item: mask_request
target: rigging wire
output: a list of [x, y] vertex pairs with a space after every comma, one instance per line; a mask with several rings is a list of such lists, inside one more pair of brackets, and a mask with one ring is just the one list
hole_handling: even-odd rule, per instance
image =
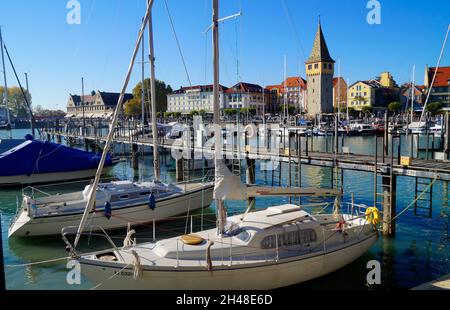
[[[28, 100], [27, 96], [25, 93], [19, 78], [17, 74], [16, 70], [11, 58], [8, 50], [6, 46], [6, 44], [4, 44], [4, 48], [8, 59], [13, 70], [13, 72], [19, 85], [19, 87], [24, 98], [26, 104], [29, 111], [30, 117], [31, 118], [30, 120], [32, 124], [35, 124], [35, 120], [31, 106], [31, 105]], [[38, 132], [39, 135], [42, 135], [41, 130], [38, 128], [36, 128]], [[35, 128], [34, 125], [33, 128]]]
[[294, 22], [287, 3], [286, 0], [281, 0], [283, 6], [284, 12], [287, 18], [292, 31], [293, 31], [295, 39], [296, 39], [297, 47], [297, 49], [301, 49], [300, 50], [304, 60], [306, 58], [303, 46], [301, 42], [300, 37]]
[[174, 25], [173, 21], [167, 2], [167, 0], [164, 0], [166, 11], [167, 12], [171, 27], [175, 38], [180, 55], [184, 68], [190, 87], [192, 87], [192, 85], [191, 81], [183, 53], [181, 47], [176, 31]]

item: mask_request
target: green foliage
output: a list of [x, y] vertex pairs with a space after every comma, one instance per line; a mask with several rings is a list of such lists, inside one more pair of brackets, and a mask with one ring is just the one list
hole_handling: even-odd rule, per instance
[[163, 116], [164, 114], [164, 118], [169, 118], [173, 116], [173, 113], [171, 112], [164, 112]]
[[[173, 92], [173, 91], [170, 85], [166, 85], [165, 82], [158, 80], [155, 81], [156, 93], [156, 111], [162, 112], [167, 110], [167, 95]], [[150, 87], [150, 79], [144, 79], [144, 98], [147, 111], [151, 110], [150, 104], [151, 100]], [[142, 82], [140, 82], [133, 88], [133, 95], [137, 102], [141, 102], [142, 94]]]
[[226, 115], [231, 116], [229, 115], [234, 115], [238, 112], [237, 109], [231, 108], [227, 108], [223, 110], [223, 113]]
[[199, 112], [197, 110], [193, 110], [189, 112], [189, 116], [191, 116], [191, 117], [199, 115]]
[[173, 117], [176, 118], [180, 117], [182, 114], [181, 112], [173, 112]]
[[199, 116], [200, 114], [203, 118], [206, 114], [206, 111], [202, 109], [200, 110], [199, 111]]
[[[295, 113], [296, 109], [296, 107], [291, 105], [290, 104], [287, 108], [288, 110], [288, 114], [292, 114]], [[284, 113], [284, 105], [280, 105], [279, 107], [279, 111], [280, 113]]]
[[388, 107], [389, 111], [394, 112], [396, 112], [400, 110], [401, 109], [401, 105], [400, 102], [393, 102], [389, 103]]
[[49, 118], [55, 117], [56, 118], [62, 118], [67, 114], [63, 111], [59, 110], [54, 110], [44, 109], [39, 105], [38, 105], [33, 112], [34, 116], [38, 117]]
[[431, 102], [433, 103], [428, 103], [426, 107], [426, 111], [429, 112], [434, 115], [443, 107], [443, 103], [441, 102]]
[[[8, 106], [13, 116], [18, 117], [28, 117], [29, 115], [28, 107], [27, 106], [21, 90], [19, 87], [8, 87]], [[4, 101], [4, 87], [0, 85], [0, 102], [3, 103]], [[24, 89], [24, 92], [31, 106], [31, 98], [32, 100], [31, 94]]]
[[142, 109], [142, 105], [140, 101], [135, 96], [134, 98], [128, 101], [124, 104], [124, 112], [126, 116], [132, 117], [136, 117], [141, 116]]

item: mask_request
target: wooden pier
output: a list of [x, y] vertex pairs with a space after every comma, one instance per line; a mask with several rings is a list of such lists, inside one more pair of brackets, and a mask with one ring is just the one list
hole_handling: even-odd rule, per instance
[[[396, 193], [397, 177], [402, 176], [416, 178], [414, 213], [419, 216], [432, 217], [432, 205], [433, 185], [436, 180], [450, 182], [450, 161], [429, 159], [423, 159], [409, 157], [402, 161], [400, 146], [394, 149], [394, 139], [402, 139], [398, 136], [383, 137], [383, 149], [378, 151], [378, 137], [376, 140], [375, 155], [356, 154], [348, 152], [342, 152], [347, 149], [339, 146], [339, 139], [335, 139], [330, 152], [311, 151], [312, 143], [309, 138], [295, 134], [283, 139], [280, 145], [290, 146], [277, 149], [266, 147], [269, 141], [261, 142], [258, 134], [256, 140], [256, 146], [250, 146], [248, 136], [241, 140], [246, 142], [239, 148], [235, 145], [225, 145], [222, 151], [223, 156], [235, 165], [234, 161], [239, 161], [239, 168], [243, 159], [252, 165], [252, 169], [247, 169], [247, 184], [254, 183], [254, 172], [255, 161], [266, 162], [278, 162], [277, 168], [272, 170], [272, 186], [281, 185], [282, 166], [288, 166], [288, 186], [301, 186], [301, 169], [302, 165], [322, 167], [331, 169], [331, 187], [342, 188], [344, 175], [343, 171], [348, 170], [372, 173], [374, 177], [373, 200], [373, 205], [383, 209], [383, 233], [391, 236], [395, 234], [396, 202]], [[137, 168], [138, 163], [137, 158], [139, 146], [154, 147], [150, 135], [135, 134], [130, 131], [124, 135], [119, 129], [113, 142], [129, 145], [133, 168]], [[106, 136], [95, 134], [87, 134], [81, 137], [79, 132], [63, 132], [55, 130], [43, 131], [43, 136], [55, 138], [59, 142], [64, 138], [68, 141], [80, 141], [85, 144], [90, 143], [100, 144], [106, 141]], [[214, 154], [214, 148], [194, 147], [193, 142], [188, 146], [173, 145], [173, 141], [168, 141], [160, 133], [158, 146], [165, 151], [185, 152], [189, 154], [200, 154], [212, 158]], [[190, 167], [184, 163], [194, 158], [192, 155], [189, 159], [176, 160], [177, 180], [185, 179], [186, 171]]]

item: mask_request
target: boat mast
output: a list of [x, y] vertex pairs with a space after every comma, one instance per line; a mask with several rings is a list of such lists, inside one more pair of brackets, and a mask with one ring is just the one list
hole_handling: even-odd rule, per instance
[[349, 79], [347, 79], [347, 88], [346, 90], [347, 94], [346, 99], [347, 97], [346, 102], [346, 113], [347, 125], [349, 125], [349, 98], [348, 100], [349, 96], [348, 96], [350, 84], [349, 83]]
[[[150, 9], [148, 20], [149, 40], [149, 47], [150, 51], [149, 55], [150, 63], [150, 69], [151, 77], [150, 81], [151, 101], [152, 130], [153, 148], [153, 155], [154, 177], [155, 181], [160, 181], [160, 169], [158, 147], [158, 138], [156, 113], [156, 96], [155, 73], [155, 60], [153, 35], [152, 13]], [[148, 0], [148, 6], [152, 5], [153, 0]]]
[[145, 86], [144, 88], [145, 82], [145, 43], [144, 36], [141, 43], [141, 84], [142, 82], [141, 89], [141, 107], [142, 119], [141, 117], [142, 123], [142, 133], [144, 137], [145, 131], [144, 133], [145, 125]]
[[[33, 138], [35, 135], [35, 131], [34, 120], [32, 115], [30, 115], [30, 128], [32, 132]], [[27, 94], [28, 95], [30, 94], [29, 89], [28, 77], [28, 73], [25, 73], [26, 86]]]
[[[0, 39], [1, 49], [2, 63], [4, 82], [4, 95], [3, 99], [4, 105], [6, 109], [8, 125], [11, 126], [10, 114], [8, 102], [8, 91], [6, 73], [4, 55], [4, 46], [1, 27], [0, 25]], [[10, 128], [10, 138], [12, 138], [12, 131]]]
[[149, 0], [144, 20], [143, 20], [133, 54], [131, 58], [126, 77], [120, 94], [117, 105], [114, 112], [113, 117], [104, 148], [93, 183], [92, 182], [88, 201], [78, 228], [74, 244], [75, 249], [83, 231], [90, 211], [92, 210], [96, 199], [96, 192], [102, 173], [108, 152], [111, 146], [115, 130], [114, 130], [117, 125], [119, 115], [122, 111], [124, 98], [131, 76], [137, 55], [139, 51], [140, 44], [145, 32], [145, 27], [149, 19], [154, 0]]
[[[219, 77], [219, 5], [218, 0], [213, 0], [212, 35], [213, 33], [213, 114], [215, 145], [215, 154], [214, 158], [215, 166], [215, 180], [217, 181], [219, 177], [218, 168], [222, 159], [221, 156], [221, 139], [220, 116]], [[219, 198], [215, 198], [217, 213], [217, 232], [219, 236], [223, 235], [225, 231], [226, 217], [226, 210], [223, 201]]]
[[[415, 65], [413, 65], [412, 79], [411, 90], [411, 110], [410, 114], [411, 118], [410, 123], [414, 122], [413, 121], [414, 102], [415, 86]], [[407, 125], [407, 129], [409, 129], [408, 127]], [[407, 123], [408, 125], [408, 122]]]
[[337, 93], [338, 101], [337, 99], [338, 111], [338, 115], [337, 119], [338, 123], [340, 120], [341, 106], [340, 95], [341, 97], [340, 90], [341, 92], [340, 86], [341, 74], [340, 59], [339, 57], [338, 64], [338, 88]]
[[[450, 29], [450, 25], [449, 23], [448, 27], [444, 41], [442, 47], [435, 70], [431, 83], [428, 87], [427, 95], [422, 111], [421, 116], [419, 120], [419, 127], [420, 125], [423, 117], [430, 97], [435, 80], [439, 69], [441, 60], [444, 52], [445, 50], [447, 40], [449, 35]], [[425, 121], [425, 126], [427, 126], [427, 124]]]
[[284, 117], [284, 121], [285, 119], [287, 123], [287, 87], [286, 89], [287, 85], [286, 80], [287, 79], [286, 70], [286, 56], [284, 56], [284, 112], [283, 110]]

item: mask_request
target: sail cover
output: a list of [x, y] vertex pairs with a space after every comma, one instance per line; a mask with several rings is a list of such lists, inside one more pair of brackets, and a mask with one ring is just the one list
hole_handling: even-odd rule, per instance
[[216, 162], [216, 176], [214, 192], [214, 199], [227, 200], [243, 200], [247, 199], [246, 192], [246, 185], [242, 184], [242, 183], [239, 177], [231, 173], [231, 172], [221, 159]]
[[[27, 140], [21, 144], [1, 154], [0, 155], [0, 176], [13, 176], [38, 174], [77, 171], [81, 170], [96, 169], [101, 158], [101, 154], [92, 153], [49, 142], [36, 141]], [[104, 166], [111, 166], [113, 163], [111, 157], [108, 156]]]

